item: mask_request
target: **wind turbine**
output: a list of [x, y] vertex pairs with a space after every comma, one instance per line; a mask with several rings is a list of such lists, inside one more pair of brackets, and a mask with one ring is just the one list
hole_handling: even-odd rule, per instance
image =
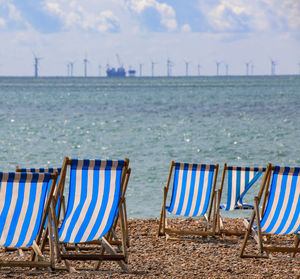
[[87, 77], [87, 65], [90, 61], [87, 59], [87, 55], [86, 54], [84, 60], [83, 58], [84, 68], [84, 77]]
[[200, 76], [200, 71], [201, 65], [199, 63], [197, 66], [198, 72], [198, 76]]
[[39, 62], [39, 60], [43, 59], [41, 57], [37, 57], [33, 52], [34, 60], [34, 76], [37, 77], [38, 77]]
[[139, 72], [140, 78], [142, 75], [142, 71], [143, 65], [141, 62], [139, 65]]
[[189, 67], [190, 61], [185, 61], [186, 75], [187, 77], [189, 74]]
[[271, 75], [275, 75], [275, 68], [277, 64], [276, 60], [275, 62], [272, 58], [270, 58], [271, 66]]
[[67, 65], [67, 76], [70, 76], [70, 63], [67, 63], [66, 67]]
[[159, 64], [151, 60], [151, 69], [152, 77], [154, 77], [154, 68], [155, 64]]
[[228, 76], [229, 72], [229, 66], [226, 62], [225, 66], [226, 72], [226, 76]]
[[74, 65], [75, 62], [74, 61], [70, 61], [68, 64], [68, 72], [69, 76], [73, 77], [73, 73]]
[[251, 67], [251, 75], [255, 74], [254, 73], [254, 64], [252, 62]]
[[101, 76], [102, 67], [100, 63], [98, 66], [98, 75]]
[[219, 70], [220, 64], [223, 62], [220, 61], [216, 61], [216, 75], [219, 76]]
[[168, 77], [171, 76], [171, 70], [174, 65], [170, 59], [168, 57], [167, 62], [167, 75]]
[[246, 74], [248, 77], [249, 73], [249, 66], [251, 65], [251, 61], [248, 61], [245, 63], [246, 67]]

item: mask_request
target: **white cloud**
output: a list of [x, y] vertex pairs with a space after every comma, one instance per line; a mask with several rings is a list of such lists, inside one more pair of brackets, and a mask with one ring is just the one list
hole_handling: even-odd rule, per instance
[[176, 14], [174, 8], [164, 3], [160, 3], [155, 0], [128, 0], [127, 4], [130, 9], [135, 12], [139, 14], [141, 14], [145, 9], [150, 8], [154, 8], [159, 13], [160, 17], [160, 23], [166, 27], [168, 31], [173, 31], [177, 29], [178, 25], [177, 21], [176, 20]]
[[182, 31], [185, 32], [191, 32], [192, 30], [191, 31], [191, 26], [188, 24], [184, 24], [181, 28]]
[[67, 3], [63, 1], [46, 1], [45, 4], [45, 10], [51, 13], [56, 15], [60, 18], [64, 25], [66, 29], [79, 28], [86, 30], [92, 30], [102, 32], [115, 32], [119, 31], [120, 27], [120, 22], [117, 16], [110, 10], [102, 10], [98, 7], [97, 9], [91, 10], [86, 7], [78, 3], [81, 1], [73, 1]]
[[219, 32], [230, 31], [263, 31], [275, 29], [282, 31], [288, 29], [292, 29], [299, 33], [300, 27], [300, 2], [297, 0], [250, 0], [246, 1], [242, 0], [220, 0], [215, 2], [205, 1], [199, 1], [199, 9], [206, 18], [210, 26], [215, 30]]
[[4, 19], [0, 17], [0, 27], [5, 27], [6, 23]]

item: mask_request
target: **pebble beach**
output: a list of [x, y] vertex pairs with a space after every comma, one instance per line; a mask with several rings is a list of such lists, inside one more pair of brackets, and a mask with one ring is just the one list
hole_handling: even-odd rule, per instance
[[[117, 264], [112, 262], [107, 262], [102, 264], [99, 271], [80, 271], [77, 273], [69, 273], [65, 271], [50, 272], [47, 270], [25, 270], [0, 269], [0, 278], [300, 278], [300, 267], [299, 254], [294, 260], [288, 255], [276, 255], [276, 259], [263, 259], [247, 258], [243, 259], [239, 257], [241, 247], [244, 236], [230, 236], [200, 237], [194, 236], [183, 241], [166, 241], [166, 237], [157, 237], [158, 219], [128, 219], [129, 228], [130, 246], [128, 250], [128, 266], [129, 272], [123, 272]], [[169, 226], [182, 227], [186, 229], [194, 229], [198, 226], [199, 220], [190, 218], [188, 219], [173, 219], [169, 220]], [[224, 219], [224, 224], [228, 229], [243, 228], [242, 219]], [[276, 243], [281, 243], [293, 242], [292, 238], [286, 239], [275, 238]], [[5, 259], [8, 253], [1, 250], [1, 259]], [[78, 268], [83, 267], [83, 262], [77, 262], [74, 266]], [[248, 247], [251, 249], [255, 248], [253, 239]], [[84, 263], [84, 267], [90, 268], [89, 263]]]

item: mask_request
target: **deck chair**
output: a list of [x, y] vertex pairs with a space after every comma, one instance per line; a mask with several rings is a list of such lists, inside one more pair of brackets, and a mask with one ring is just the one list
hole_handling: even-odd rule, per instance
[[[124, 198], [122, 194], [129, 163], [129, 159], [116, 161], [108, 160], [86, 160], [70, 159], [66, 157], [63, 164], [58, 187], [62, 188], [61, 182], [65, 180], [64, 177], [69, 166], [70, 170], [69, 194], [65, 217], [62, 221], [62, 225], [59, 229], [56, 221], [54, 217], [54, 225], [55, 241], [58, 253], [58, 260], [63, 260], [68, 271], [75, 271], [71, 263], [72, 260], [78, 261], [79, 260], [86, 261], [90, 260], [101, 261], [115, 261], [120, 265], [123, 270], [127, 270], [126, 261], [127, 263], [126, 228], [126, 222], [124, 214]], [[117, 251], [109, 242], [106, 237], [112, 228], [115, 219], [117, 214], [119, 215], [122, 247], [122, 251]], [[92, 252], [78, 249], [74, 251], [67, 248], [68, 244], [76, 244], [88, 246], [93, 246], [95, 241], [100, 240], [103, 248], [99, 250], [99, 246], [95, 247], [97, 251]], [[57, 201], [59, 190], [54, 197], [54, 202]]]
[[[281, 167], [268, 164], [265, 175], [263, 180], [257, 197], [255, 197], [254, 209], [250, 220], [245, 220], [245, 224], [247, 227], [243, 244], [240, 255], [242, 257], [267, 257], [272, 256], [272, 252], [292, 253], [293, 256], [300, 251], [299, 242], [300, 220], [300, 168]], [[270, 238], [275, 235], [280, 235], [284, 238], [288, 235], [295, 235], [294, 248], [290, 245], [282, 246], [275, 246], [270, 242]], [[259, 254], [245, 254], [245, 249], [251, 233], [257, 243]], [[269, 243], [266, 243], [265, 238], [269, 238]], [[258, 210], [261, 205], [261, 211]]]
[[31, 247], [32, 255], [25, 260], [0, 260], [0, 267], [4, 266], [9, 267], [37, 267], [35, 268], [47, 267], [52, 269], [55, 267], [54, 254], [54, 245], [52, 237], [48, 237], [50, 250], [50, 255], [46, 257], [43, 250], [43, 244], [41, 242], [44, 225], [48, 217], [49, 233], [53, 232], [51, 224], [52, 217], [50, 209], [51, 201], [57, 177], [57, 173], [53, 174], [43, 173], [0, 173], [0, 246], [4, 247], [23, 248]]
[[[61, 168], [21, 168], [17, 166], [16, 167], [15, 172], [21, 172], [44, 173], [49, 173], [51, 174], [56, 172], [58, 175], [57, 180], [57, 184], [60, 178]], [[56, 212], [58, 220], [60, 219], [61, 215], [64, 216], [65, 212], [65, 200], [64, 193], [60, 193], [59, 196], [56, 208]]]
[[[182, 163], [172, 161], [166, 187], [164, 187], [164, 195], [158, 232], [158, 236], [166, 235], [167, 240], [180, 240], [180, 238], [171, 237], [171, 235], [177, 235], [181, 236], [188, 235], [198, 235], [202, 236], [209, 235], [214, 235], [214, 231], [210, 231], [209, 226], [209, 222], [213, 204], [216, 183], [219, 165], [196, 164]], [[179, 230], [168, 227], [166, 215], [166, 211], [172, 214], [187, 217], [204, 217], [206, 221], [206, 229], [204, 230], [193, 231], [185, 230]], [[173, 181], [173, 187], [171, 200], [169, 206], [166, 205], [167, 201], [167, 196], [172, 176], [173, 169], [174, 170]], [[214, 214], [216, 213], [214, 205]], [[213, 230], [216, 226], [212, 226]]]
[[[221, 217], [220, 210], [230, 211], [237, 210], [246, 210], [253, 209], [254, 206], [243, 202], [243, 199], [248, 192], [248, 191], [258, 180], [264, 172], [266, 168], [250, 167], [245, 167], [229, 166], [225, 163], [224, 165], [221, 183], [220, 189], [218, 189], [216, 197], [217, 197], [217, 213], [216, 215], [217, 219], [215, 223], [217, 227], [216, 231], [219, 233], [224, 233], [228, 235], [241, 235], [245, 232], [241, 230], [236, 231], [228, 230], [224, 229], [223, 222]], [[224, 188], [226, 174], [227, 176], [227, 199], [226, 204], [221, 204], [221, 199]]]

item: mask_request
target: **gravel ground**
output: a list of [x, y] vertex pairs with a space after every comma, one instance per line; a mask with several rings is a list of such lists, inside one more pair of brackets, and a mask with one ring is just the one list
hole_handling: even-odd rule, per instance
[[[59, 271], [52, 273], [46, 270], [29, 270], [23, 271], [3, 269], [0, 270], [0, 278], [116, 278], [283, 278], [300, 278], [300, 255], [298, 254], [296, 260], [289, 257], [280, 259], [253, 259], [255, 258], [240, 259], [239, 254], [244, 236], [193, 237], [185, 241], [166, 241], [166, 237], [157, 237], [158, 219], [143, 220], [139, 219], [131, 219], [129, 222], [130, 246], [128, 250], [129, 256], [129, 260], [128, 267], [130, 271], [127, 273], [122, 272], [120, 267], [115, 263], [103, 263], [101, 266], [101, 271], [84, 271], [77, 273], [68, 273], [64, 271]], [[174, 226], [190, 229], [197, 227], [199, 221], [194, 219], [172, 219], [170, 223]], [[242, 227], [242, 221], [238, 219], [226, 219], [225, 223], [228, 228]], [[7, 254], [2, 250], [0, 250], [1, 260], [7, 258]], [[287, 241], [279, 238], [275, 238], [276, 243], [282, 242], [287, 243]], [[253, 249], [254, 242], [250, 241], [250, 249]], [[277, 256], [286, 257], [286, 255], [275, 255]], [[81, 263], [74, 263], [78, 267]], [[293, 242], [290, 238], [288, 242]]]

